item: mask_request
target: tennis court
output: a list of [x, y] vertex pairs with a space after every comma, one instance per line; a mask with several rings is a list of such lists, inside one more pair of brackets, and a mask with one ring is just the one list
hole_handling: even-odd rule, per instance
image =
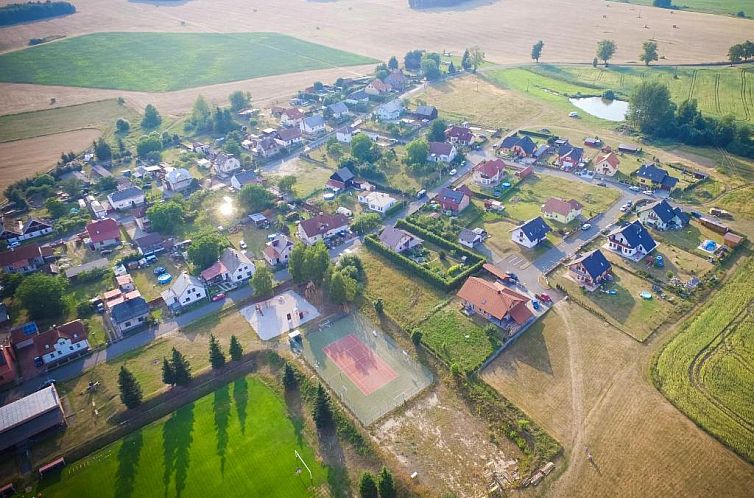
[[433, 378], [431, 372], [413, 359], [366, 317], [359, 314], [349, 314], [305, 333], [303, 347], [303, 356], [317, 371], [320, 376], [364, 425], [368, 425], [407, 401], [432, 383]]

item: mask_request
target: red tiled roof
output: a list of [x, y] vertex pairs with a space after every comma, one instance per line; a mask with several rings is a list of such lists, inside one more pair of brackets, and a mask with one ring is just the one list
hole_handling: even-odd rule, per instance
[[301, 119], [305, 116], [304, 115], [299, 109], [295, 108], [291, 108], [283, 111], [282, 114], [286, 115], [289, 119]]
[[470, 140], [473, 135], [470, 129], [468, 128], [453, 125], [449, 127], [445, 130], [445, 137], [452, 137], [463, 140]]
[[578, 210], [582, 209], [582, 205], [577, 201], [573, 199], [566, 201], [559, 198], [552, 197], [547, 200], [542, 209], [543, 213], [557, 213], [567, 217], [569, 213], [574, 210], [578, 211]]
[[12, 266], [16, 267], [25, 265], [29, 259], [33, 259], [41, 256], [42, 253], [38, 244], [33, 243], [31, 244], [25, 245], [18, 247], [13, 250], [7, 251], [0, 253], [0, 266]]
[[481, 162], [475, 166], [475, 170], [483, 175], [488, 178], [494, 177], [500, 172], [504, 171], [505, 167], [505, 162], [501, 159], [496, 159], [494, 160], [486, 160]]
[[341, 214], [337, 214], [331, 215], [327, 214], [323, 214], [301, 221], [300, 226], [306, 235], [310, 237], [320, 234], [323, 234], [330, 230], [337, 228], [348, 226], [348, 218]]
[[201, 278], [206, 281], [210, 281], [218, 276], [229, 272], [223, 262], [218, 260], [217, 262], [200, 273]]
[[459, 298], [471, 304], [498, 320], [502, 320], [507, 315], [518, 324], [526, 322], [533, 314], [525, 304], [529, 301], [527, 297], [509, 289], [502, 284], [489, 282], [477, 277], [469, 277], [457, 294]]
[[38, 355], [41, 356], [54, 350], [54, 344], [61, 338], [69, 339], [74, 343], [87, 339], [88, 334], [84, 325], [80, 320], [75, 320], [53, 328], [34, 337], [34, 342]]
[[93, 243], [98, 243], [109, 240], [120, 239], [120, 231], [118, 222], [111, 218], [106, 218], [104, 219], [91, 222], [86, 226], [86, 230]]
[[613, 151], [603, 155], [598, 156], [595, 162], [597, 164], [601, 163], [605, 161], [613, 167], [616, 168], [620, 165], [620, 161], [617, 155]]

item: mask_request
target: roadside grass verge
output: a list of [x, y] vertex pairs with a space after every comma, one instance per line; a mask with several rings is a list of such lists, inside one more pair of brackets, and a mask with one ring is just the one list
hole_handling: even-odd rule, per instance
[[0, 56], [0, 81], [23, 83], [118, 89], [153, 92], [161, 92], [309, 70], [364, 64], [377, 63], [374, 59], [319, 45], [277, 33], [135, 33], [113, 32], [84, 35], [5, 54]]
[[750, 462], [754, 462], [754, 399], [751, 395], [750, 387], [754, 381], [754, 350], [750, 347], [754, 336], [754, 288], [751, 284], [750, 277], [754, 268], [754, 259], [743, 260], [736, 272], [710, 300], [698, 312], [684, 323], [679, 332], [656, 357], [652, 370], [653, 381], [658, 389], [676, 406], [698, 425]]

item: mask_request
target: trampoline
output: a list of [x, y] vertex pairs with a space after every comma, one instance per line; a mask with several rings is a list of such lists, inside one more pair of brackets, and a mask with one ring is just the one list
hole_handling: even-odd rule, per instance
[[172, 276], [168, 273], [162, 273], [164, 274], [160, 274], [157, 278], [159, 284], [164, 285], [168, 283], [172, 280]]
[[652, 299], [652, 295], [650, 292], [646, 291], [642, 291], [640, 294], [641, 298], [645, 300], [648, 300]]

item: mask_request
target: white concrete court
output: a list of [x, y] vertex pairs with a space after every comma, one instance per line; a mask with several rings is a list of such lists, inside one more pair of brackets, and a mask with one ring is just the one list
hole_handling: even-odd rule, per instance
[[240, 312], [262, 340], [272, 339], [288, 332], [320, 316], [319, 311], [310, 303], [294, 291], [289, 290], [270, 299], [242, 308]]

